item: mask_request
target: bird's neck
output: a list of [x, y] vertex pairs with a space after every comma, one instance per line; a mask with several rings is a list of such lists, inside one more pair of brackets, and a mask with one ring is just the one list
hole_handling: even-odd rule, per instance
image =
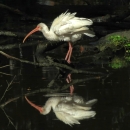
[[58, 39], [54, 32], [50, 30], [49, 29], [45, 24], [43, 31], [42, 29], [42, 32], [43, 34], [46, 39], [52, 41], [57, 41]]
[[45, 105], [44, 106], [44, 114], [43, 112], [44, 115], [48, 114], [51, 110], [52, 107], [53, 111], [55, 111], [55, 107], [56, 107], [60, 100], [60, 98], [56, 97], [58, 98], [56, 98], [52, 97], [54, 98], [49, 98]]

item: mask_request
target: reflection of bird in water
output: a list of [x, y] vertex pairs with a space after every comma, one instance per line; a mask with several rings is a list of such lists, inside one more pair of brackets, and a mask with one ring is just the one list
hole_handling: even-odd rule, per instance
[[76, 124], [80, 124], [79, 120], [88, 119], [93, 117], [97, 114], [96, 113], [95, 111], [90, 111], [90, 110], [93, 104], [94, 105], [97, 101], [97, 99], [94, 99], [87, 102], [84, 101], [82, 97], [74, 95], [75, 96], [57, 97], [53, 97], [49, 98], [43, 107], [40, 107], [36, 105], [27, 99], [27, 97], [25, 97], [25, 98], [29, 104], [35, 108], [40, 111], [40, 113], [44, 115], [48, 114], [51, 110], [52, 107], [53, 111], [58, 119], [62, 121], [66, 124], [71, 125], [69, 126]]
[[[66, 79], [67, 83], [70, 83], [71, 81], [71, 74], [68, 74]], [[70, 95], [72, 95], [74, 90], [74, 86], [72, 84], [70, 87]]]
[[83, 18], [75, 17], [76, 13], [72, 13], [67, 12], [63, 13], [61, 15], [54, 19], [50, 28], [50, 29], [43, 23], [38, 24], [36, 28], [31, 31], [31, 32], [27, 34], [23, 41], [24, 42], [28, 36], [29, 36], [33, 33], [37, 31], [41, 31], [46, 38], [47, 39], [50, 41], [65, 41], [69, 42], [69, 49], [66, 55], [65, 60], [67, 60], [68, 63], [70, 63], [70, 60], [72, 52], [72, 46], [70, 42], [74, 42], [80, 39], [82, 35], [83, 34], [84, 34], [90, 37], [94, 37], [95, 36], [93, 32], [89, 30], [88, 26], [93, 24], [92, 20], [85, 18]]

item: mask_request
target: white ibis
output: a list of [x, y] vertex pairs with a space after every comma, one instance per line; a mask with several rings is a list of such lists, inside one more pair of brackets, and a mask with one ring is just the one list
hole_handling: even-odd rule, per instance
[[30, 105], [37, 109], [40, 113], [44, 115], [48, 114], [51, 110], [52, 107], [53, 111], [58, 119], [71, 126], [75, 124], [80, 124], [79, 120], [88, 119], [93, 117], [97, 114], [96, 113], [95, 111], [90, 111], [90, 110], [93, 104], [94, 105], [97, 101], [97, 99], [94, 99], [87, 102], [84, 102], [83, 98], [79, 96], [74, 95], [76, 96], [59, 97], [53, 97], [49, 98], [43, 107], [40, 107], [36, 105], [27, 99], [26, 95], [25, 98]]
[[26, 39], [26, 38], [32, 34], [37, 31], [41, 31], [43, 33], [44, 37], [50, 41], [65, 41], [69, 42], [69, 49], [66, 55], [65, 60], [67, 60], [68, 63], [70, 63], [70, 60], [72, 52], [72, 47], [71, 42], [74, 42], [80, 39], [83, 34], [84, 34], [90, 37], [94, 37], [95, 36], [93, 32], [89, 30], [88, 25], [92, 25], [93, 24], [92, 20], [85, 18], [75, 17], [76, 13], [70, 13], [66, 11], [67, 12], [63, 13], [53, 20], [52, 24], [49, 30], [47, 26], [47, 25], [43, 23], [39, 23], [36, 28], [31, 31], [31, 32], [27, 34], [23, 41], [23, 44]]

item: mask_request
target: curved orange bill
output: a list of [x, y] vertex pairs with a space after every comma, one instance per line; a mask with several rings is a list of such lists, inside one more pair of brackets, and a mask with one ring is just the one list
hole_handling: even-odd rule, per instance
[[36, 32], [37, 31], [39, 31], [39, 27], [36, 27], [36, 28], [32, 30], [32, 31], [27, 34], [23, 41], [24, 44], [24, 42], [27, 38], [28, 37], [32, 34]]
[[26, 101], [33, 107], [36, 109], [41, 113], [43, 113], [43, 108], [36, 105], [27, 99], [26, 95], [25, 97]]

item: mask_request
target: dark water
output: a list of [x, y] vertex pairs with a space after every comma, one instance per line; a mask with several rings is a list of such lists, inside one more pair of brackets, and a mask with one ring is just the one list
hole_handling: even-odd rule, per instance
[[[2, 98], [2, 96], [11, 81], [12, 82], [8, 90], [5, 94], [0, 103], [1, 105], [7, 102], [7, 101], [16, 97], [20, 97], [4, 106], [3, 110], [0, 108], [0, 130], [11, 130], [15, 129], [20, 130], [41, 130], [56, 129], [54, 130], [61, 129], [65, 130], [68, 129], [73, 129], [80, 130], [78, 129], [87, 130], [130, 130], [130, 123], [129, 125], [130, 117], [130, 70], [129, 66], [119, 69], [114, 69], [110, 68], [107, 64], [98, 64], [92, 67], [88, 66], [88, 62], [85, 67], [85, 60], [82, 61], [82, 66], [84, 70], [88, 70], [92, 72], [108, 72], [109, 75], [97, 79], [93, 78], [100, 75], [78, 74], [74, 74], [76, 73], [71, 74], [72, 81], [84, 79], [87, 79], [74, 84], [75, 89], [74, 93], [81, 96], [86, 100], [94, 99], [98, 99], [98, 102], [94, 105], [93, 110], [95, 110], [97, 114], [94, 118], [80, 121], [81, 124], [71, 127], [58, 120], [55, 115], [52, 111], [47, 115], [42, 115], [36, 110], [29, 105], [24, 98], [24, 94], [30, 93], [29, 99], [35, 103], [39, 105], [43, 106], [48, 98], [43, 95], [47, 94], [58, 87], [56, 92], [60, 93], [65, 92], [69, 92], [69, 85], [66, 89], [62, 90], [62, 86], [67, 85], [66, 79], [67, 71], [65, 71], [65, 74], [61, 74], [56, 78], [58, 71], [55, 67], [41, 67], [35, 66], [28, 64], [21, 63], [15, 60], [7, 59], [3, 56], [1, 56], [1, 66], [8, 65], [12, 65], [9, 67], [1, 68], [0, 71], [12, 75], [12, 76], [5, 75], [0, 73], [0, 82], [1, 80], [0, 89], [0, 94]], [[23, 58], [33, 62], [33, 55], [32, 48], [22, 48]], [[20, 58], [19, 49], [16, 49], [12, 51], [7, 51], [7, 53], [14, 56]], [[83, 69], [79, 66], [77, 65], [77, 69]], [[72, 61], [74, 60], [72, 57]]]

